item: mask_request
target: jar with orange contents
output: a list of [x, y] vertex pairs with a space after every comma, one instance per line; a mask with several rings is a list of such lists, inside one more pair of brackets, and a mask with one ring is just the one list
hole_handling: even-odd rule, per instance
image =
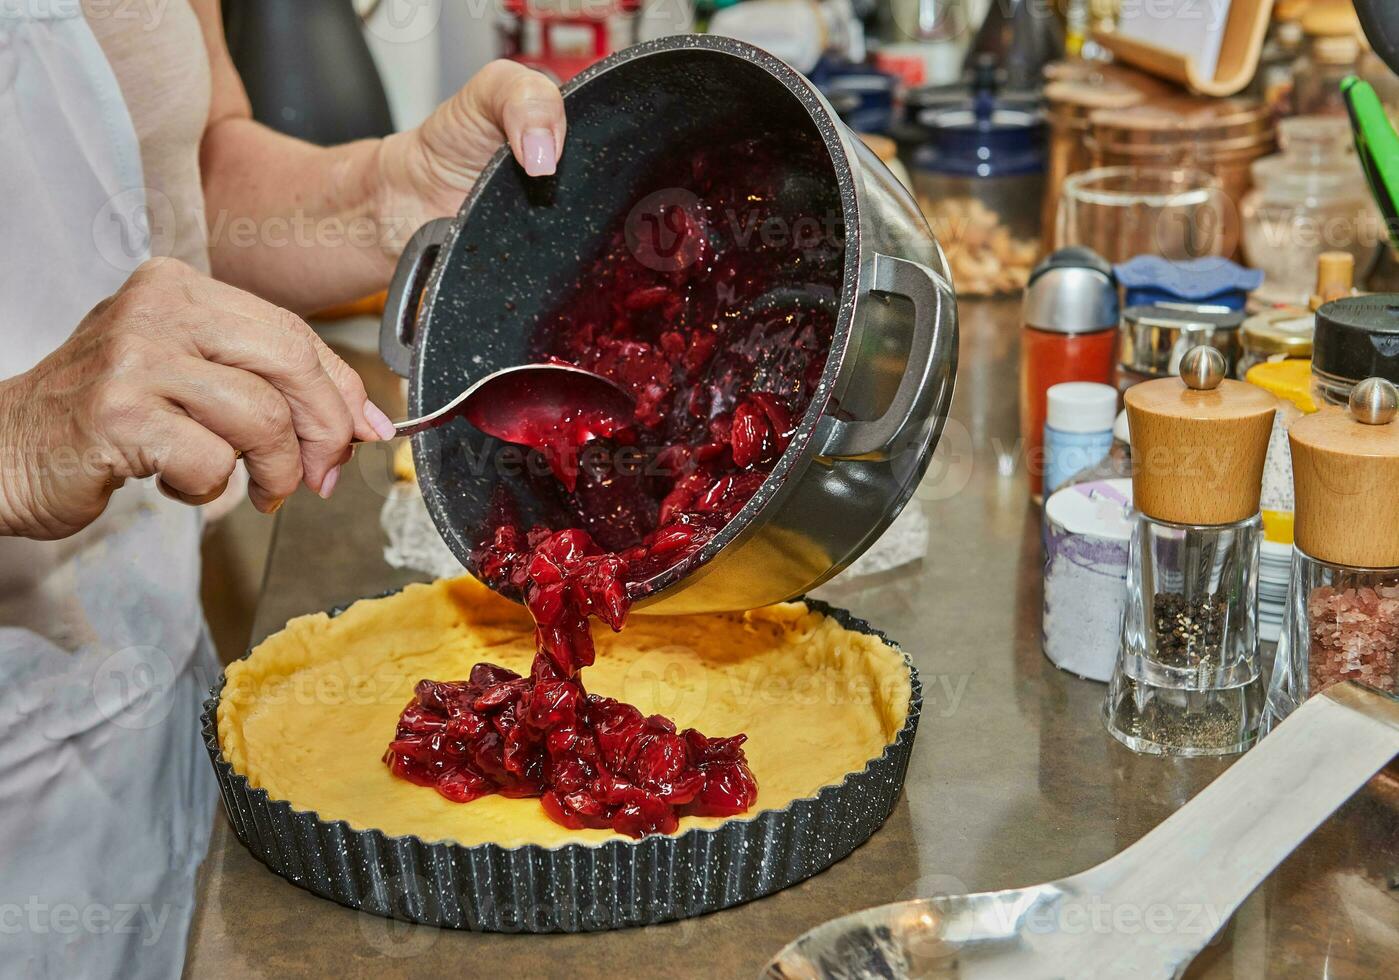
[[1090, 249], [1075, 247], [1057, 250], [1035, 268], [1026, 289], [1020, 349], [1020, 433], [1032, 496], [1040, 501], [1044, 469], [1043, 436], [1047, 410], [1047, 391], [1054, 385], [1067, 382], [1112, 383], [1116, 360], [1118, 325], [1117, 282], [1109, 264]]

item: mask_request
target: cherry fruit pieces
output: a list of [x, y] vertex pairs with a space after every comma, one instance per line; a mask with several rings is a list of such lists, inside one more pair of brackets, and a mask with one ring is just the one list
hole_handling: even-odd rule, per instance
[[510, 797], [542, 797], [543, 808], [553, 820], [570, 828], [610, 828], [632, 837], [674, 832], [682, 815], [727, 816], [745, 812], [756, 800], [757, 786], [741, 748], [745, 735], [712, 740], [692, 728], [678, 733], [673, 723], [658, 715], [646, 717], [632, 705], [585, 693], [580, 680], [558, 675], [552, 661], [540, 654], [528, 679], [490, 663], [476, 664], [467, 682], [419, 681], [413, 699], [403, 713], [384, 759], [397, 776], [434, 789], [448, 799], [463, 803], [493, 792]]

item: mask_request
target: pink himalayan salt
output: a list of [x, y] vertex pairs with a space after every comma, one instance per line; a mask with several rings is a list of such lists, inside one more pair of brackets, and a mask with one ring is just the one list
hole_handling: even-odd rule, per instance
[[1307, 602], [1312, 647], [1308, 660], [1309, 690], [1312, 694], [1345, 679], [1354, 679], [1384, 691], [1394, 692], [1399, 685], [1399, 584], [1377, 587], [1365, 586], [1340, 589], [1325, 585], [1314, 589]]

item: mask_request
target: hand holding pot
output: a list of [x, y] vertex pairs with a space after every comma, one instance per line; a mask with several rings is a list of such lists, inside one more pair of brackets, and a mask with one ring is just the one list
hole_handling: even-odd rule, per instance
[[517, 161], [531, 177], [553, 174], [565, 140], [564, 104], [558, 87], [543, 74], [506, 59], [489, 63], [417, 128], [385, 139], [380, 163], [387, 213], [403, 219], [403, 226], [412, 231], [430, 219], [454, 214], [502, 142], [508, 142]]

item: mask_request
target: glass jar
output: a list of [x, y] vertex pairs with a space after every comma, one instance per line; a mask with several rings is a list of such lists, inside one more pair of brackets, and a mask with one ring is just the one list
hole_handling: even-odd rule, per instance
[[1270, 28], [1262, 50], [1252, 89], [1268, 108], [1273, 117], [1280, 118], [1292, 115], [1293, 90], [1295, 66], [1303, 51], [1304, 35], [1301, 26], [1295, 21], [1274, 21]]
[[1283, 120], [1278, 124], [1282, 153], [1256, 160], [1252, 165], [1253, 187], [1240, 202], [1244, 252], [1250, 264], [1263, 271], [1266, 280], [1256, 294], [1263, 303], [1306, 305], [1319, 255], [1327, 251], [1344, 251], [1364, 263], [1384, 234], [1383, 222], [1369, 192], [1358, 158], [1353, 150], [1349, 119], [1335, 116], [1303, 116]]
[[1318, 405], [1346, 406], [1353, 389], [1363, 378], [1378, 377], [1399, 385], [1399, 293], [1375, 293], [1367, 295], [1346, 297], [1323, 304], [1316, 312], [1311, 373], [1313, 398]]
[[1342, 680], [1355, 680], [1391, 694], [1399, 692], [1399, 494], [1394, 493], [1399, 481], [1399, 391], [1385, 379], [1371, 378], [1354, 387], [1347, 411], [1324, 411], [1297, 421], [1291, 429], [1297, 513], [1288, 602], [1268, 697], [1266, 725], [1281, 721], [1310, 696]]
[[1357, 33], [1328, 35], [1308, 33], [1303, 54], [1296, 63], [1293, 74], [1293, 109], [1300, 115], [1332, 115], [1345, 117], [1346, 109], [1340, 86], [1341, 81], [1358, 70], [1362, 48]]
[[1268, 696], [1269, 726], [1286, 717], [1307, 698], [1339, 681], [1353, 679], [1393, 694], [1399, 686], [1399, 568], [1353, 568], [1316, 559], [1294, 547], [1288, 605]]
[[1257, 574], [1262, 522], [1257, 515], [1228, 525], [1187, 525], [1164, 522], [1139, 513], [1129, 548], [1127, 602], [1122, 625], [1120, 663], [1111, 683], [1106, 712], [1111, 734], [1136, 751], [1159, 754], [1210, 755], [1244, 751], [1254, 742], [1263, 708], [1257, 633]]
[[1116, 166], [1089, 170], [1071, 175], [1062, 184], [1056, 215], [1055, 239], [1057, 247], [1080, 246], [1090, 248], [1115, 265], [1143, 254], [1157, 254], [1173, 261], [1230, 254], [1238, 240], [1226, 226], [1226, 212], [1231, 210], [1217, 177], [1201, 170]]
[[1043, 194], [1045, 167], [1045, 124], [1042, 112], [1003, 102], [993, 88], [987, 86], [973, 91], [963, 106], [923, 110], [917, 121], [925, 141], [912, 152], [910, 168], [916, 199], [945, 252], [960, 295], [996, 295], [1016, 292], [1026, 285], [1040, 249], [1040, 211], [1026, 202], [1038, 202]]

